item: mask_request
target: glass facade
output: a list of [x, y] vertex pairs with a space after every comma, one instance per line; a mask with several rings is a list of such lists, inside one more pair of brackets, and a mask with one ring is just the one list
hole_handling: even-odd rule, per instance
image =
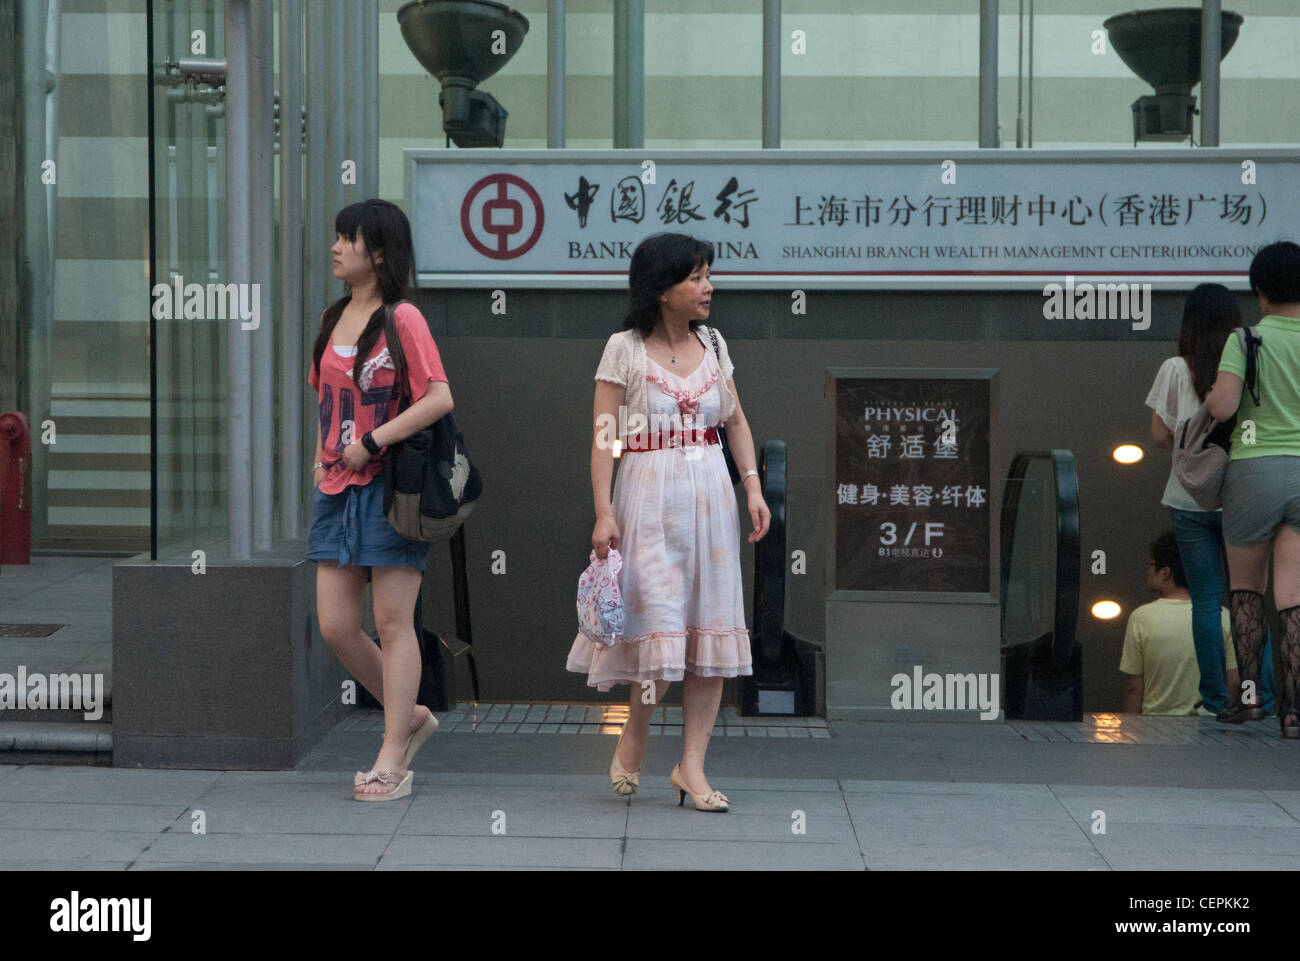
[[[35, 542], [45, 548], [133, 551], [154, 548], [161, 556], [226, 534], [228, 320], [186, 314], [183, 303], [155, 314], [147, 277], [172, 289], [226, 282], [225, 101], [212, 84], [182, 80], [174, 64], [183, 58], [225, 57], [225, 4], [219, 0], [67, 0], [20, 3], [20, 158], [29, 184], [50, 161], [56, 181], [23, 197], [25, 224], [21, 245], [32, 271], [23, 293], [21, 408], [36, 426], [52, 420], [55, 441], [34, 450]], [[785, 0], [781, 23], [783, 148], [972, 147], [977, 141], [978, 16], [964, 0]], [[1123, 64], [1100, 25], [1115, 9], [1106, 0], [1002, 2], [999, 24], [1000, 134], [1003, 147], [1121, 147], [1132, 143], [1132, 101], [1151, 90]], [[645, 7], [645, 148], [756, 148], [761, 144], [761, 3], [730, 0], [647, 0]], [[1294, 144], [1300, 101], [1300, 13], [1289, 0], [1243, 0], [1230, 6], [1244, 17], [1241, 34], [1222, 65], [1221, 144]], [[402, 0], [380, 0], [377, 6], [378, 85], [376, 194], [401, 203], [405, 147], [443, 147], [437, 86], [402, 41], [396, 15]], [[569, 0], [566, 32], [566, 147], [612, 146], [615, 18], [606, 0]], [[366, 110], [355, 84], [338, 83], [335, 60], [359, 55], [352, 39], [368, 5], [309, 0], [303, 4], [306, 65], [317, 42], [329, 48], [309, 86], [340, 88], [342, 111], [326, 96], [320, 121], [335, 153], [357, 154], [355, 118]], [[546, 144], [546, 0], [520, 0], [531, 26], [520, 52], [484, 85], [509, 111], [506, 147], [537, 147]], [[305, 358], [317, 316], [338, 285], [310, 263], [301, 308]], [[299, 410], [308, 454], [314, 421], [309, 392], [276, 397], [277, 417]], [[362, 196], [362, 185], [306, 183], [305, 197], [327, 193], [331, 209]], [[329, 245], [328, 211], [302, 244]], [[332, 41], [335, 17], [344, 42]]]
[[[153, 75], [163, 82], [153, 84], [153, 134], [151, 148], [154, 189], [153, 262], [154, 291], [152, 361], [155, 413], [152, 470], [157, 557], [167, 557], [222, 538], [226, 528], [226, 424], [222, 404], [227, 381], [226, 319], [208, 311], [207, 285], [226, 282], [225, 193], [225, 105], [212, 84], [186, 82], [173, 66], [182, 57], [219, 56], [223, 50], [224, 4], [201, 0], [150, 5], [152, 48], [148, 57]], [[189, 284], [204, 290], [202, 311], [185, 309]]]

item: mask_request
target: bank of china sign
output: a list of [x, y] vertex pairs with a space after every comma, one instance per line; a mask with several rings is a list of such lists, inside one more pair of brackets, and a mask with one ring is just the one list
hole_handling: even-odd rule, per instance
[[1036, 287], [1067, 277], [1099, 281], [1138, 280], [1162, 287], [1186, 287], [1210, 279], [1242, 287], [1251, 256], [1259, 246], [1300, 232], [1300, 157], [1285, 150], [929, 151], [908, 152], [406, 150], [406, 196], [415, 234], [417, 275], [421, 286], [624, 286], [631, 252], [643, 237], [665, 229], [689, 233], [715, 244], [714, 272], [733, 287]]

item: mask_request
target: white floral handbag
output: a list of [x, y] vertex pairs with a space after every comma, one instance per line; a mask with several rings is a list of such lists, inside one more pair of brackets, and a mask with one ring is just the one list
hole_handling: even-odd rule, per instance
[[590, 555], [590, 563], [579, 579], [576, 605], [580, 632], [594, 643], [610, 646], [617, 642], [624, 630], [624, 609], [619, 584], [619, 577], [623, 563], [621, 555], [616, 549], [610, 548], [605, 559], [598, 558], [594, 549]]

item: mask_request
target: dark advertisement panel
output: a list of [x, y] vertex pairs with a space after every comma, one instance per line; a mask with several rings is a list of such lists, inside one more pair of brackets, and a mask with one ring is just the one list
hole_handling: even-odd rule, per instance
[[835, 548], [834, 590], [956, 592], [988, 592], [990, 577], [990, 381], [985, 377], [834, 378], [834, 471], [832, 495]]

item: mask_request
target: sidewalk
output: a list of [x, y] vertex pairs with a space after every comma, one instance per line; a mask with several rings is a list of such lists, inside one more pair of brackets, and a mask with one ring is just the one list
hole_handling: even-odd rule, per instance
[[[413, 796], [396, 802], [364, 805], [351, 800], [351, 774], [370, 765], [378, 748], [379, 713], [359, 711], [339, 725], [293, 772], [146, 771], [33, 765], [0, 767], [0, 869], [175, 869], [254, 868], [333, 869], [492, 868], [501, 869], [1183, 869], [1234, 864], [1277, 870], [1300, 870], [1300, 743], [1282, 741], [1273, 722], [1227, 727], [1207, 719], [1090, 717], [1083, 723], [831, 723], [829, 737], [758, 734], [732, 714], [711, 741], [707, 768], [713, 785], [730, 796], [731, 814], [706, 814], [679, 807], [666, 777], [682, 746], [677, 733], [652, 734], [643, 761], [640, 793], [629, 802], [612, 795], [605, 773], [616, 739], [592, 724], [553, 725], [576, 733], [489, 733], [460, 706], [417, 756]], [[204, 812], [206, 834], [192, 834], [193, 813]]]
[[[724, 707], [710, 745], [707, 768], [712, 785], [730, 796], [732, 813], [711, 815], [680, 807], [666, 776], [681, 752], [680, 707], [665, 706], [655, 717], [643, 764], [640, 793], [628, 802], [611, 794], [607, 773], [624, 707], [483, 704], [440, 715], [441, 727], [416, 758], [413, 796], [394, 803], [362, 804], [351, 800], [352, 774], [374, 762], [382, 727], [380, 712], [354, 711], [291, 772], [152, 771], [31, 763], [0, 765], [0, 869], [468, 868], [717, 869], [1202, 869], [1208, 865], [1300, 870], [1300, 742], [1280, 740], [1275, 720], [1231, 727], [1206, 719], [1092, 715], [1080, 724], [1033, 722], [831, 722], [820, 719], [743, 718]], [[30, 567], [6, 566], [0, 576], [0, 624], [62, 624], [44, 638], [0, 636], [0, 670], [111, 672], [111, 559], [37, 556]], [[43, 724], [21, 719], [2, 722], [25, 736], [41, 727], [92, 733], [102, 727], [62, 719]], [[190, 830], [201, 810], [206, 834]]]

